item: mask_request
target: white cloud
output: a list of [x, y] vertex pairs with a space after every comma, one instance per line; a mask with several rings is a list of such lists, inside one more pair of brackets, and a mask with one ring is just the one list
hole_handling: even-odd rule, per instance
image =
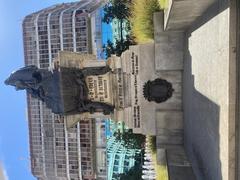
[[0, 161], [0, 180], [9, 180], [6, 169], [4, 167], [2, 163]]

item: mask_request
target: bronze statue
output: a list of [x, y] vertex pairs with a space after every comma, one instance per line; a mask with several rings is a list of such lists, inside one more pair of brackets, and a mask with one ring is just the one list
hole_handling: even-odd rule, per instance
[[108, 104], [100, 102], [94, 102], [88, 99], [88, 88], [86, 84], [85, 77], [93, 75], [103, 75], [111, 70], [109, 66], [99, 67], [90, 67], [81, 69], [73, 68], [69, 68], [61, 67], [60, 70], [53, 69], [52, 71], [44, 69], [40, 69], [33, 65], [31, 65], [19, 69], [11, 74], [9, 78], [5, 82], [5, 84], [15, 86], [16, 90], [25, 90], [34, 97], [37, 98], [46, 103], [46, 106], [51, 109], [53, 113], [63, 115], [81, 113], [88, 112], [92, 113], [97, 112], [102, 112], [105, 114], [109, 114], [113, 111], [114, 107]]

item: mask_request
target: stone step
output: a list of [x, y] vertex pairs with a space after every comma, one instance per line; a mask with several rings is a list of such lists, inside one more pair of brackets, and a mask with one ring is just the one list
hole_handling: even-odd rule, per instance
[[192, 167], [188, 166], [187, 167], [185, 166], [168, 166], [168, 168], [169, 180], [196, 180], [195, 176], [193, 172]]
[[181, 111], [157, 111], [156, 114], [156, 128], [159, 129], [177, 130], [183, 129], [183, 112]]
[[177, 70], [172, 70], [170, 71], [157, 71], [157, 73], [155, 74], [157, 74], [159, 78], [165, 79], [170, 82], [173, 83], [182, 83], [182, 76], [183, 72], [178, 70], [176, 71]]
[[165, 150], [172, 149], [179, 149], [177, 148], [181, 147], [181, 145], [167, 144], [163, 144], [158, 146], [157, 145], [157, 149], [167, 149]]
[[167, 149], [167, 157], [168, 167], [169, 179], [172, 180], [194, 180], [196, 179], [192, 169], [191, 163], [189, 161], [187, 157], [183, 146], [178, 146], [180, 147], [176, 148]]
[[[166, 42], [162, 42], [160, 43], [155, 43], [155, 66], [156, 70], [183, 70], [183, 59], [184, 53], [182, 47], [181, 49], [176, 46]], [[183, 38], [177, 38], [176, 41], [182, 41], [183, 43]], [[182, 45], [183, 47], [183, 44]]]
[[166, 150], [161, 148], [162, 149], [157, 149], [157, 163], [158, 165], [167, 166], [167, 163]]
[[160, 135], [159, 137], [158, 135], [156, 139], [157, 143], [157, 147], [158, 147], [165, 144], [179, 145], [183, 145], [183, 137], [181, 136], [172, 136]]
[[167, 155], [168, 165], [175, 166], [191, 166], [187, 157], [184, 149], [182, 145], [181, 147], [180, 147], [176, 149], [168, 149], [167, 151]]
[[183, 146], [175, 146], [177, 145], [169, 147], [166, 146], [166, 148], [157, 148], [157, 163], [160, 165], [167, 165], [168, 173], [169, 180], [194, 180], [196, 179], [194, 174], [192, 168], [191, 164], [189, 162], [187, 157]]
[[183, 129], [172, 129], [174, 130], [166, 129], [157, 129], [156, 132], [158, 136], [164, 135], [167, 136], [172, 136], [170, 137], [175, 136], [179, 136], [183, 137]]

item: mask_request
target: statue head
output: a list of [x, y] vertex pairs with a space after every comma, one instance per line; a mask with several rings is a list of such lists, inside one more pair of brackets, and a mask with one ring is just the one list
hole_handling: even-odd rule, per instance
[[41, 76], [40, 72], [39, 72], [37, 67], [33, 65], [29, 66], [28, 66], [21, 68], [18, 70], [12, 73], [11, 74], [5, 81], [5, 84], [8, 85], [14, 86], [16, 89], [17, 90], [21, 90], [26, 89], [30, 87], [34, 87], [35, 85], [41, 81]]

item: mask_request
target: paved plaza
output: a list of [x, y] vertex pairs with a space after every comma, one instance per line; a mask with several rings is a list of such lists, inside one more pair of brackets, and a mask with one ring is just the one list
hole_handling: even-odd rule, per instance
[[235, 70], [233, 64], [234, 62], [231, 58], [232, 53], [230, 41], [231, 34], [230, 19], [230, 9], [226, 7], [226, 1], [218, 1], [213, 7], [194, 23], [192, 27], [186, 34], [186, 46], [184, 62], [183, 89], [184, 117], [184, 142], [186, 150], [192, 164], [197, 179], [202, 180], [222, 180], [233, 179], [233, 172], [235, 167], [234, 142], [235, 128], [232, 120], [234, 109], [235, 90], [233, 90], [235, 86], [234, 75]]

